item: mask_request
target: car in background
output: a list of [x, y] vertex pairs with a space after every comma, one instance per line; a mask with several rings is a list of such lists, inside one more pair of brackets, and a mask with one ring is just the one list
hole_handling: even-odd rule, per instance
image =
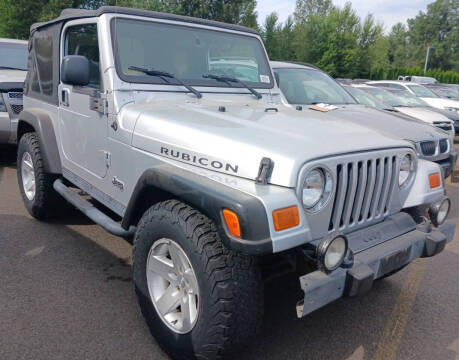
[[[324, 121], [331, 120], [339, 120], [361, 125], [391, 136], [407, 140], [415, 145], [419, 157], [436, 162], [442, 166], [445, 178], [449, 176], [455, 164], [457, 156], [447, 133], [421, 121], [407, 117], [401, 118], [375, 108], [362, 106], [337, 82], [319, 69], [313, 66], [294, 63], [270, 61], [282, 95], [282, 103], [303, 112], [306, 118], [309, 112], [324, 111]], [[384, 104], [377, 103], [379, 107], [384, 107]]]
[[423, 85], [411, 82], [404, 81], [384, 80], [378, 81], [371, 81], [366, 83], [373, 86], [403, 90], [406, 90], [425, 101], [430, 106], [444, 110], [447, 110], [455, 113], [459, 113], [459, 101], [442, 98], [437, 95], [431, 90]]
[[458, 101], [459, 99], [459, 89], [453, 88], [455, 87], [448, 86], [444, 84], [432, 84], [430, 85], [424, 85], [427, 87], [440, 97], [445, 98], [446, 98]]
[[18, 116], [23, 108], [22, 102], [23, 90], [23, 86], [27, 71], [27, 60], [28, 52], [27, 41], [0, 38], [0, 145], [16, 144], [16, 133], [18, 121]]
[[354, 86], [364, 91], [377, 98], [381, 101], [390, 105], [400, 112], [404, 114], [428, 123], [441, 129], [447, 132], [452, 143], [454, 142], [455, 134], [454, 122], [430, 108], [422, 99], [415, 97], [403, 90], [394, 90], [390, 88], [383, 88], [363, 84]]
[[399, 75], [398, 80], [406, 81], [410, 81], [415, 83], [424, 84], [422, 85], [429, 84], [437, 84], [438, 82], [435, 78], [431, 77], [421, 76], [400, 76]]

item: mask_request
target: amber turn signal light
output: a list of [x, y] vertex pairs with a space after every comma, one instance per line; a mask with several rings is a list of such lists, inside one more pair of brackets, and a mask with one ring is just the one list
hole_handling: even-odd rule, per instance
[[436, 188], [440, 186], [441, 186], [441, 178], [439, 173], [429, 174], [429, 181], [430, 187], [431, 189]]
[[237, 215], [234, 211], [227, 209], [223, 209], [223, 214], [228, 231], [234, 236], [240, 238], [241, 236], [241, 232], [239, 220]]
[[279, 231], [294, 227], [299, 225], [300, 221], [299, 219], [299, 215], [297, 206], [292, 206], [290, 207], [284, 208], [276, 210], [272, 212], [274, 226], [275, 230]]

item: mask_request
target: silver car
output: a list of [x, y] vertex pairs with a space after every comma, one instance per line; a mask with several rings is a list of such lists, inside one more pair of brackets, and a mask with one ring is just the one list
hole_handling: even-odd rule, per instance
[[[174, 359], [222, 359], [252, 341], [263, 319], [263, 270], [275, 276], [281, 264], [310, 269], [299, 274], [299, 285], [306, 292], [294, 310], [300, 318], [341, 297], [360, 295], [371, 288], [374, 280], [393, 273], [420, 256], [436, 256], [454, 236], [455, 224], [446, 220], [451, 202], [444, 194], [444, 185], [439, 164], [419, 158], [412, 143], [365, 126], [332, 117], [318, 110], [311, 114], [283, 105], [260, 35], [246, 27], [168, 14], [116, 7], [103, 7], [94, 11], [78, 9], [65, 10], [59, 18], [32, 26], [29, 59], [32, 66], [25, 85], [24, 108], [18, 124], [18, 183], [26, 209], [37, 219], [55, 217], [66, 200], [111, 233], [133, 242], [133, 280], [141, 310], [150, 329], [162, 347]], [[89, 202], [76, 188], [84, 191], [94, 200]]]

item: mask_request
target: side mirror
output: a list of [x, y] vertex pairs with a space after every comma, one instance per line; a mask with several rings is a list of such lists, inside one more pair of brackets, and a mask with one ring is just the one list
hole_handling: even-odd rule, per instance
[[90, 74], [90, 62], [86, 57], [77, 55], [69, 55], [64, 57], [61, 67], [61, 79], [63, 83], [71, 85], [80, 86], [86, 86], [89, 84]]

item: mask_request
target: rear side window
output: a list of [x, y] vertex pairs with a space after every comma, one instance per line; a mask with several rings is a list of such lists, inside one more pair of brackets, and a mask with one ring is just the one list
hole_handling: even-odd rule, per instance
[[25, 83], [24, 90], [26, 95], [52, 104], [58, 105], [57, 87], [59, 79], [59, 61], [57, 61], [59, 54], [59, 37], [61, 24], [57, 24], [34, 30], [29, 41], [28, 71]]
[[86, 24], [69, 27], [66, 32], [65, 41], [64, 56], [71, 55], [78, 55], [86, 57], [90, 63], [90, 82], [88, 86], [93, 88], [100, 89], [99, 50], [97, 32], [97, 24]]

